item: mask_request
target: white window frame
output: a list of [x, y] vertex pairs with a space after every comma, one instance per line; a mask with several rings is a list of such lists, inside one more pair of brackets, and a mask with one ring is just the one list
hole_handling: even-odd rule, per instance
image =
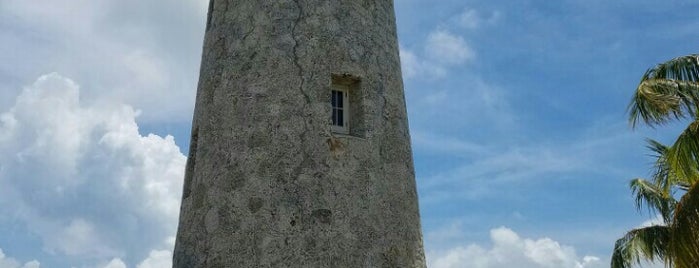
[[333, 91], [338, 91], [342, 93], [343, 99], [343, 103], [342, 112], [344, 124], [343, 126], [338, 126], [334, 124], [332, 117], [332, 110], [336, 108], [332, 106], [332, 101], [331, 104], [331, 130], [336, 133], [345, 134], [349, 134], [350, 123], [350, 112], [349, 91], [349, 87], [350, 86], [346, 85], [332, 84], [331, 95]]

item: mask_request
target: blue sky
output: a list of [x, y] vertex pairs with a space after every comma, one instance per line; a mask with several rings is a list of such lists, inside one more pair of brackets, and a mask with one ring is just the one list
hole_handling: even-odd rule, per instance
[[[395, 0], [395, 4], [425, 243], [430, 267], [569, 267], [574, 268], [607, 267], [612, 244], [624, 231], [654, 219], [634, 210], [627, 183], [630, 179], [647, 175], [651, 162], [642, 140], [649, 136], [669, 143], [681, 128], [681, 123], [654, 130], [642, 127], [631, 131], [624, 110], [642, 73], [655, 64], [677, 56], [696, 52], [699, 3], [681, 0], [657, 1], [572, 1]], [[0, 6], [0, 216], [0, 268], [39, 267], [168, 267], [172, 247], [197, 80], [207, 1], [71, 0], [3, 0]]]

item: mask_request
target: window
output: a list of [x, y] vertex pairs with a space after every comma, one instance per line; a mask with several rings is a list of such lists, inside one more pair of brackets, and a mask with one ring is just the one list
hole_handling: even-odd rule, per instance
[[332, 111], [331, 118], [331, 127], [333, 132], [344, 134], [349, 134], [350, 111], [349, 100], [349, 86], [343, 85], [334, 84], [331, 90], [331, 107]]
[[346, 73], [344, 74], [331, 74], [331, 79], [327, 96], [329, 97], [328, 101], [331, 104], [327, 116], [331, 118], [329, 123], [331, 132], [361, 138], [366, 137], [367, 130], [365, 122], [365, 113], [364, 115], [366, 99], [365, 93], [360, 77]]

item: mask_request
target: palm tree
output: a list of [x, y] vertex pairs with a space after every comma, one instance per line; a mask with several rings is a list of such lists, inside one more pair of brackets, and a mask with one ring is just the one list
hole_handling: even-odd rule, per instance
[[672, 193], [675, 188], [682, 187], [673, 183], [677, 181], [667, 164], [667, 157], [668, 147], [654, 140], [648, 140], [648, 148], [655, 153], [656, 160], [655, 168], [651, 181], [643, 179], [635, 179], [630, 182], [630, 186], [634, 195], [637, 209], [641, 210], [645, 206], [652, 212], [658, 213], [661, 217], [664, 225], [655, 225], [632, 230], [616, 242], [612, 258], [612, 268], [630, 267], [634, 263], [640, 264], [642, 260], [661, 261], [669, 262], [670, 228], [668, 224], [673, 222], [677, 202]]
[[[680, 268], [699, 268], [699, 78], [699, 55], [694, 54], [676, 58], [651, 68], [644, 74], [629, 106], [630, 122], [634, 128], [640, 120], [652, 127], [659, 126], [678, 119], [690, 119], [690, 123], [671, 146], [666, 146], [650, 139], [648, 148], [655, 153], [656, 159], [655, 169], [651, 180], [633, 179], [630, 184], [636, 200], [636, 207], [640, 210], [644, 205], [653, 213], [659, 213], [665, 224], [633, 229], [615, 243], [611, 264], [611, 268], [625, 268], [645, 260], [655, 261], [660, 260], [665, 262], [666, 266]], [[679, 202], [674, 196], [681, 196]]]

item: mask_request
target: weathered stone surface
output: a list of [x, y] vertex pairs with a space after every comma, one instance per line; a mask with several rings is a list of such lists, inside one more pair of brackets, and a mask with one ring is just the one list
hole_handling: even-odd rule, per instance
[[[184, 188], [179, 226], [174, 255], [174, 267], [425, 267], [410, 142], [400, 67], [392, 0], [211, 0]], [[357, 82], [352, 89], [350, 135], [340, 135], [330, 131], [330, 89], [332, 83], [344, 83], [342, 78]]]

